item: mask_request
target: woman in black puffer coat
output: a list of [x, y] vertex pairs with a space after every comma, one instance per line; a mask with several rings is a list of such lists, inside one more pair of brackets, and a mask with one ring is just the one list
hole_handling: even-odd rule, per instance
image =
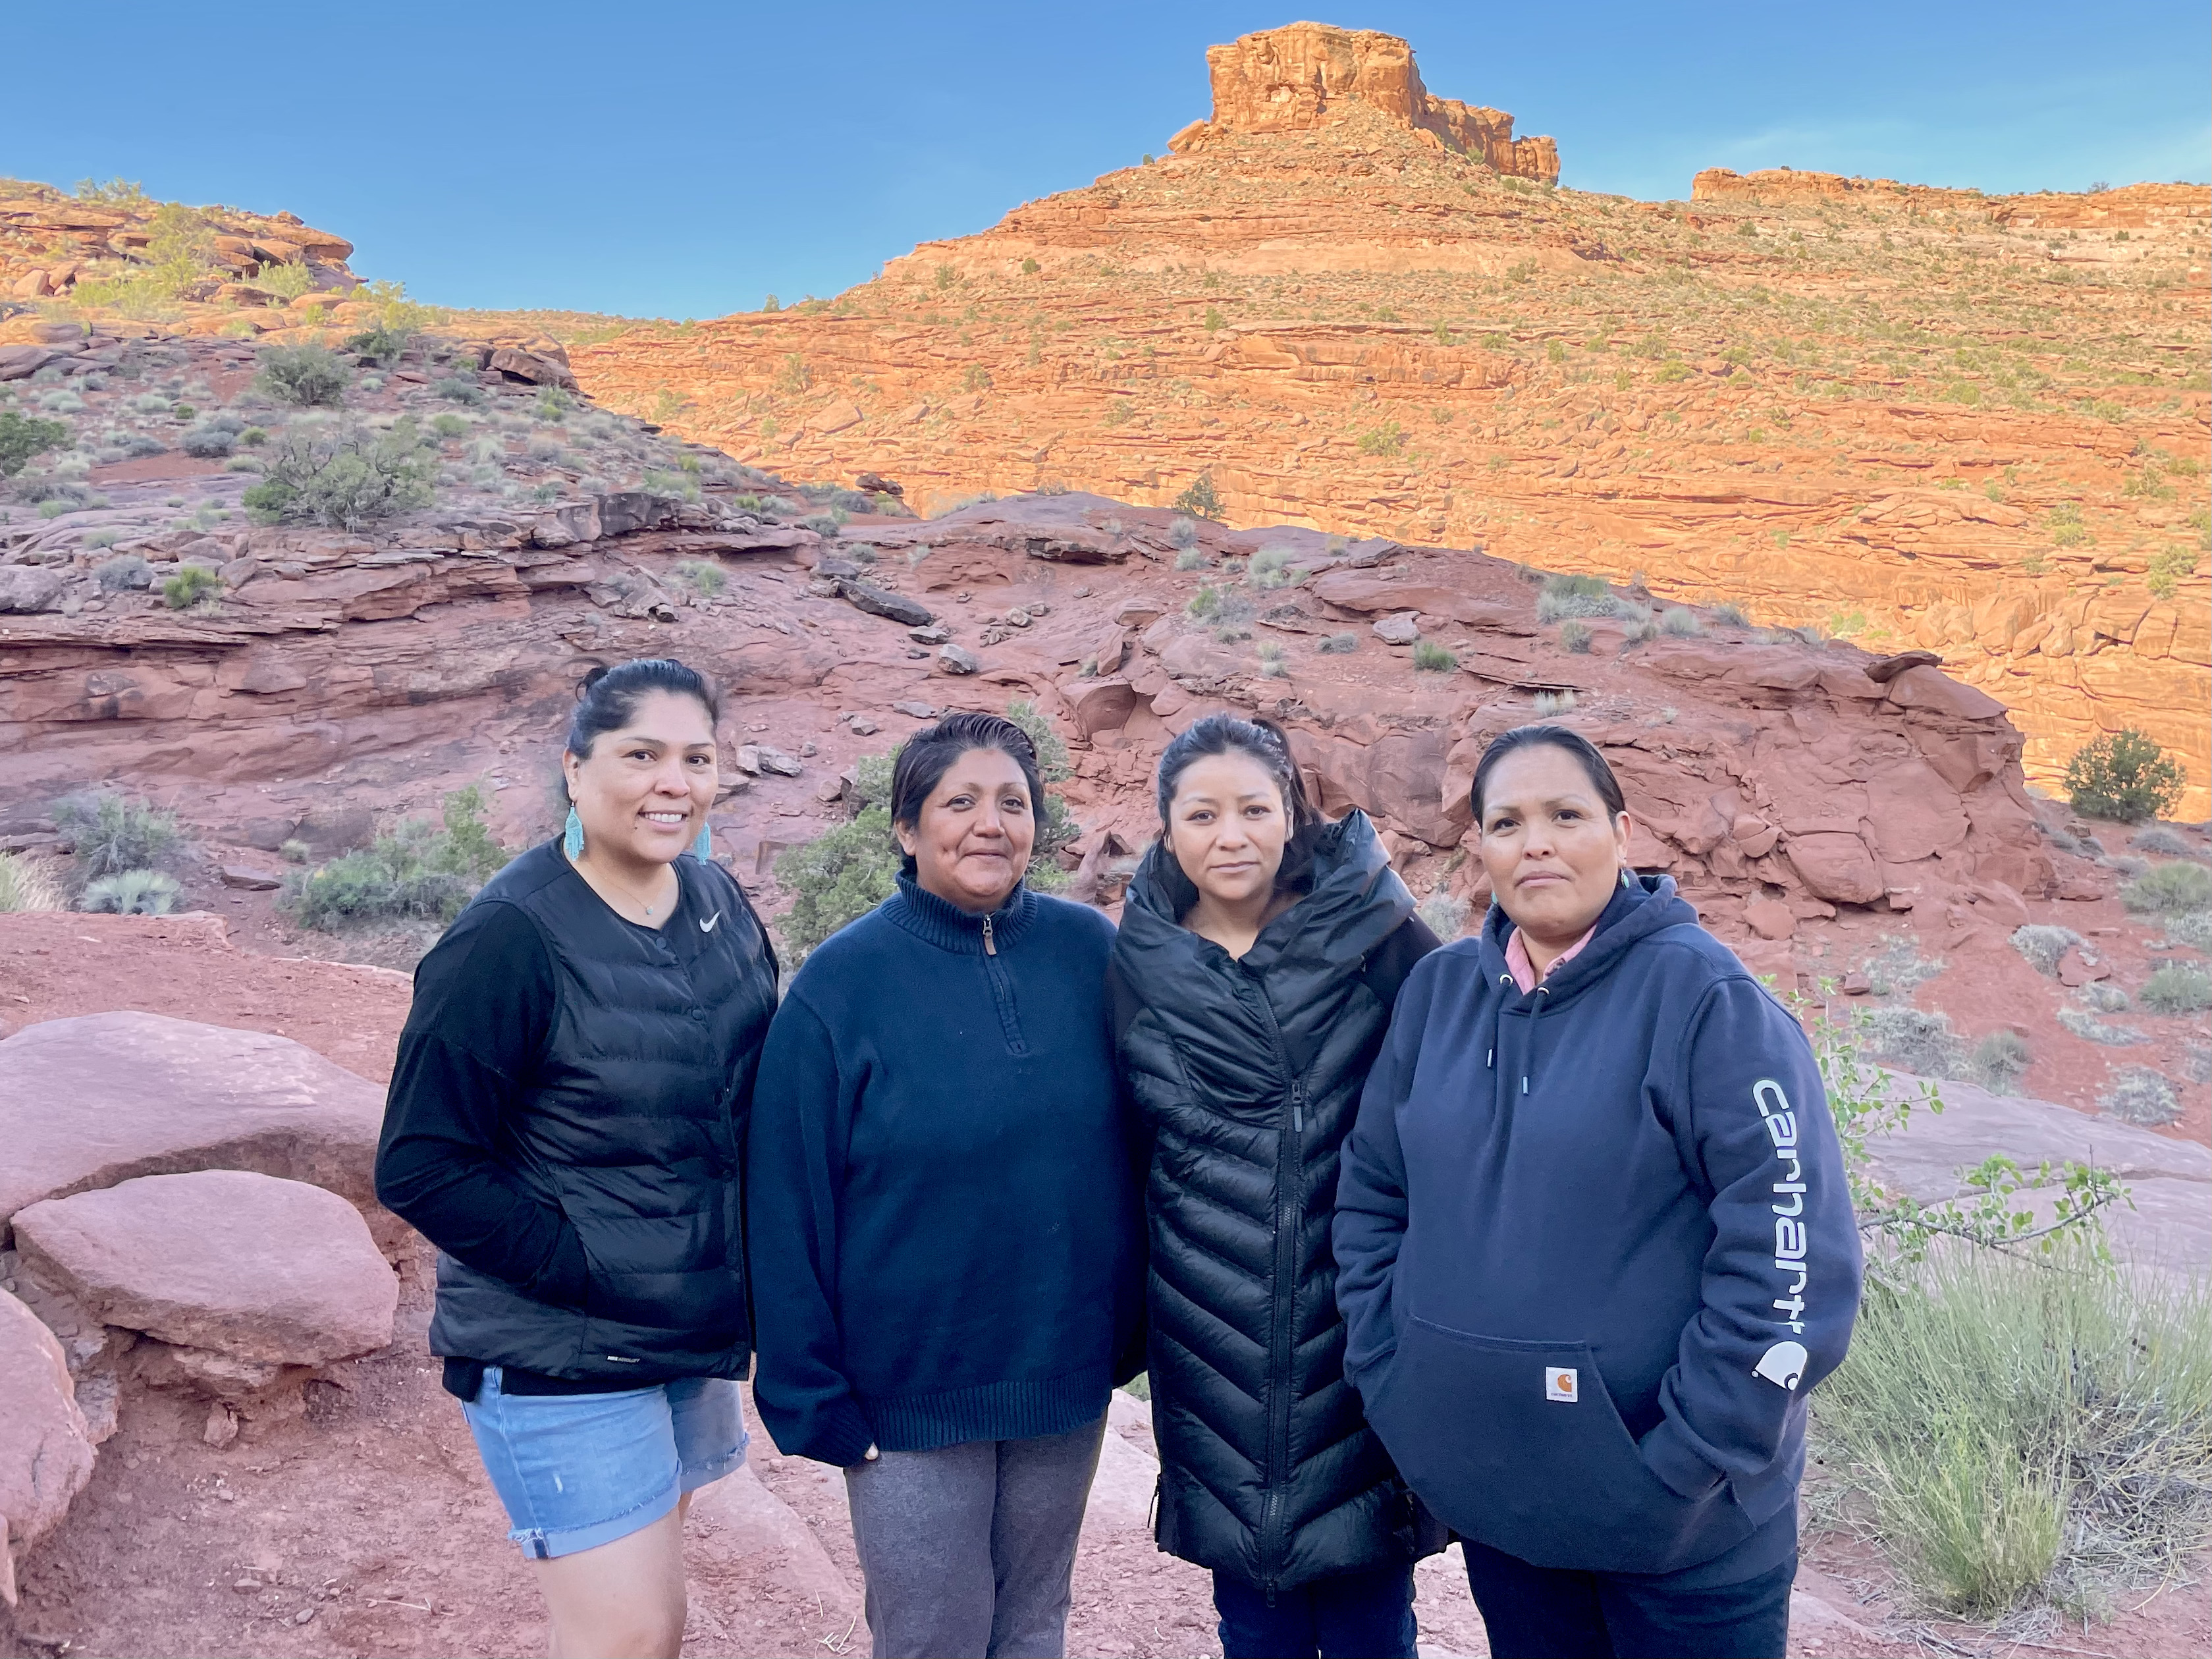
[[1149, 1374], [1162, 1467], [1157, 1536], [1162, 1550], [1212, 1569], [1228, 1659], [1413, 1656], [1412, 1563], [1445, 1539], [1400, 1480], [1346, 1380], [1330, 1238], [1339, 1157], [1403, 977], [1437, 944], [1363, 813], [1327, 824], [1309, 807], [1282, 732], [1272, 725], [1217, 714], [1193, 725], [1164, 755], [1158, 787], [1164, 833], [1132, 882], [1109, 973], [1119, 1054], [1152, 1139], [1146, 1194], [1151, 1238]]

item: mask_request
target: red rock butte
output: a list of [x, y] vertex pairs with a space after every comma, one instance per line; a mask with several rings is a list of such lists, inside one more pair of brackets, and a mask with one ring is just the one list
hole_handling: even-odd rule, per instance
[[1555, 185], [1560, 172], [1556, 146], [1551, 137], [1514, 138], [1511, 114], [1428, 94], [1407, 41], [1382, 33], [1303, 22], [1245, 35], [1206, 52], [1214, 106], [1211, 120], [1194, 121], [1170, 140], [1170, 151], [1194, 154], [1235, 134], [1317, 131], [1340, 121], [1354, 102], [1379, 112], [1430, 143], [1485, 161], [1498, 173]]
[[2189, 779], [2179, 816], [2212, 815], [2212, 583], [2205, 455], [2212, 445], [2212, 190], [2173, 183], [2011, 196], [1786, 169], [1698, 173], [1687, 200], [1656, 203], [1559, 187], [1552, 140], [1512, 137], [1511, 117], [1433, 96], [1396, 37], [1300, 23], [1212, 48], [1212, 117], [1176, 134], [1170, 154], [1017, 208], [981, 234], [924, 243], [835, 300], [579, 342], [575, 373], [592, 395], [750, 462], [803, 477], [895, 477], [925, 512], [988, 493], [1062, 487], [1162, 507], [1203, 479], [1219, 519], [1484, 550], [1539, 568], [1643, 580], [1664, 601], [1735, 605], [1760, 624], [1815, 629], [1880, 652], [1917, 648], [2005, 705], [2025, 735], [2028, 780], [2057, 791], [2071, 754], [2097, 733], [2137, 728], [2179, 757]]

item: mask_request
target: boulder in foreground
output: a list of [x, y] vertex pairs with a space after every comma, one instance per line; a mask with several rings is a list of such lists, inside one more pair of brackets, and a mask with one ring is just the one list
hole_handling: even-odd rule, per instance
[[391, 1341], [398, 1286], [358, 1212], [346, 1200], [318, 1187], [243, 1170], [214, 1170], [145, 1177], [27, 1206], [14, 1218], [23, 1264], [37, 1279], [65, 1292], [102, 1323], [146, 1334], [163, 1342], [260, 1364], [313, 1366], [382, 1347]]
[[42, 1022], [0, 1042], [0, 1244], [6, 1243], [12, 1217], [24, 1206], [138, 1177], [213, 1168], [250, 1170], [326, 1188], [360, 1206], [373, 1203], [373, 1163], [383, 1102], [375, 1086], [287, 1038], [128, 1011]]
[[61, 1521], [71, 1500], [89, 1480], [94, 1455], [61, 1348], [46, 1326], [15, 1297], [0, 1291], [0, 1600], [12, 1607], [17, 1601], [14, 1565]]

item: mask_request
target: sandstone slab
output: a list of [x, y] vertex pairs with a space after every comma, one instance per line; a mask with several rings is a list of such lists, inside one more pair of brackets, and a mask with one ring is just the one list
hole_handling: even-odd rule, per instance
[[117, 1012], [44, 1022], [0, 1042], [0, 1240], [24, 1206], [144, 1176], [216, 1167], [252, 1170], [322, 1187], [360, 1206], [373, 1202], [373, 1160], [382, 1115], [381, 1094], [373, 1085], [288, 1039], [134, 1012]]
[[1870, 1139], [1868, 1148], [1875, 1173], [1885, 1183], [1926, 1204], [1960, 1195], [1966, 1190], [1960, 1174], [2001, 1153], [2031, 1172], [2041, 1164], [2078, 1160], [2113, 1173], [2130, 1188], [2133, 1206], [2106, 1210], [2106, 1229], [2118, 1255], [2141, 1266], [2212, 1274], [2212, 1149], [2051, 1102], [1996, 1095], [1969, 1084], [1948, 1080], [1939, 1085], [1944, 1111], [1912, 1110], [1903, 1130]]
[[90, 1479], [94, 1453], [62, 1351], [52, 1333], [21, 1302], [0, 1291], [0, 1599], [12, 1607], [17, 1601], [14, 1564], [60, 1522], [70, 1502]]
[[390, 1342], [398, 1286], [357, 1211], [343, 1199], [319, 1188], [249, 1171], [207, 1170], [147, 1177], [26, 1206], [13, 1218], [22, 1260], [42, 1281], [61, 1287], [102, 1323], [143, 1333], [161, 1341], [262, 1364], [312, 1365], [382, 1347]]

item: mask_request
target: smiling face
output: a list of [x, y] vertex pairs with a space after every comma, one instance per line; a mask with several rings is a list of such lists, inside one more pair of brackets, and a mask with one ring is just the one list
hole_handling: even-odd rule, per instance
[[1279, 784], [1266, 767], [1249, 754], [1235, 750], [1194, 761], [1179, 777], [1170, 808], [1169, 845], [1183, 872], [1205, 897], [1233, 908], [1272, 895], [1291, 828]]
[[1006, 752], [992, 747], [966, 750], [953, 761], [922, 805], [915, 823], [894, 826], [902, 848], [916, 861], [915, 879], [923, 889], [970, 914], [981, 915], [1002, 906], [1027, 867], [1035, 842], [1036, 823], [1029, 787], [1019, 765]]
[[1510, 920], [1534, 939], [1564, 949], [1592, 927], [1618, 887], [1632, 825], [1626, 813], [1611, 820], [1583, 763], [1573, 753], [1547, 743], [1516, 750], [1499, 762], [1488, 779], [1482, 806], [1480, 854], [1498, 902]]
[[643, 695], [620, 728], [598, 736], [586, 756], [563, 754], [563, 767], [570, 794], [584, 828], [586, 855], [631, 865], [668, 864], [692, 844], [706, 821], [718, 787], [718, 759], [711, 714], [696, 698], [664, 691]]

